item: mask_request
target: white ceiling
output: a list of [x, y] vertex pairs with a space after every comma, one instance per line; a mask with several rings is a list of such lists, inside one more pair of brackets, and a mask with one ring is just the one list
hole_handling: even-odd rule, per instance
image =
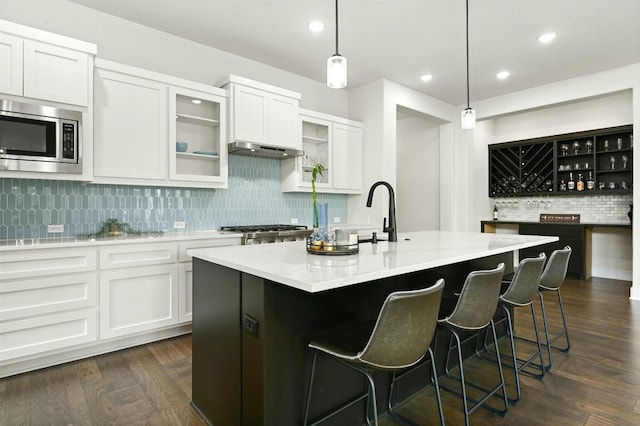
[[[591, 73], [640, 62], [640, 0], [470, 0], [470, 98], [474, 101]], [[334, 0], [71, 0], [77, 3], [194, 41], [320, 81], [326, 79], [326, 59], [335, 52]], [[466, 103], [465, 72], [465, 0], [339, 0], [339, 51], [349, 62], [349, 89], [383, 78], [393, 81], [454, 105]], [[310, 19], [322, 19], [326, 24], [325, 32], [313, 35], [305, 26]], [[539, 44], [537, 36], [548, 31], [558, 32], [557, 38], [548, 45]], [[494, 76], [500, 69], [512, 72], [507, 80], [499, 81]], [[433, 81], [422, 83], [418, 77], [425, 73], [434, 74]]]

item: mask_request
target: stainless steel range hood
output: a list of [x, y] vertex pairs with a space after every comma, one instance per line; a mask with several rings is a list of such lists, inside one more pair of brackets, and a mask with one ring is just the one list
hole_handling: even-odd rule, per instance
[[304, 151], [268, 145], [264, 145], [240, 141], [235, 141], [228, 144], [228, 154], [253, 156], [280, 159], [286, 159], [304, 155]]

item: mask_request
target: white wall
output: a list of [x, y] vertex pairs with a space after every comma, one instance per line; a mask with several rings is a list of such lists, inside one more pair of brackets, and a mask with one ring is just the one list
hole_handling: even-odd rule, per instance
[[0, 5], [0, 17], [6, 20], [93, 43], [98, 44], [98, 57], [210, 85], [219, 86], [227, 79], [229, 74], [234, 74], [302, 93], [301, 107], [348, 118], [348, 91], [329, 89], [326, 84], [257, 62], [165, 33], [64, 0], [1, 0]]
[[425, 115], [399, 106], [397, 116], [397, 175], [396, 198], [398, 231], [403, 232], [440, 229], [440, 164], [439, 152], [440, 124]]
[[[363, 122], [365, 126], [364, 167], [364, 186], [367, 190], [375, 181], [382, 180], [389, 182], [396, 189], [398, 185], [397, 164], [397, 110], [399, 106], [423, 115], [435, 125], [439, 126], [440, 135], [438, 139], [440, 144], [439, 151], [442, 158], [443, 147], [451, 146], [453, 134], [449, 129], [454, 112], [453, 106], [387, 80], [381, 80], [349, 91], [349, 109], [351, 118]], [[382, 189], [377, 189], [372, 208], [365, 208], [367, 191], [362, 196], [349, 196], [349, 223], [377, 224], [381, 228], [383, 218], [387, 216], [388, 198]], [[441, 216], [440, 225], [442, 227], [443, 208], [439, 211]], [[441, 197], [441, 203], [446, 202], [446, 198]]]

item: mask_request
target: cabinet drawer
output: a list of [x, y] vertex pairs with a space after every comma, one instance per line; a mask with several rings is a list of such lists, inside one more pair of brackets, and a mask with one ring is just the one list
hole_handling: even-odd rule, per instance
[[92, 271], [96, 269], [96, 249], [92, 247], [74, 248], [56, 248], [54, 249], [50, 248], [7, 251], [0, 252], [0, 280], [46, 276], [69, 273]]
[[81, 310], [49, 315], [14, 321], [0, 322], [0, 363], [9, 360], [20, 357], [43, 353], [50, 350], [67, 349], [71, 346], [95, 342], [97, 338], [97, 317], [96, 308], [90, 308]]
[[192, 257], [186, 251], [190, 249], [201, 248], [216, 247], [223, 246], [240, 245], [241, 238], [238, 234], [238, 237], [220, 238], [208, 240], [203, 240], [184, 242], [179, 243], [179, 262], [191, 261]]
[[95, 307], [97, 302], [97, 277], [95, 272], [81, 274], [65, 275], [18, 281], [0, 282], [0, 321], [12, 320], [31, 316], [47, 314], [83, 308]]
[[177, 258], [177, 243], [153, 243], [151, 244], [127, 244], [105, 247], [100, 248], [100, 270], [136, 266], [141, 266], [167, 264], [176, 262]]

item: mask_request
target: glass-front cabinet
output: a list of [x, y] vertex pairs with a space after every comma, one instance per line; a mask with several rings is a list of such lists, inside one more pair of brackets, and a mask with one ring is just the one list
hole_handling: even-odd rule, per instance
[[282, 160], [282, 191], [287, 192], [311, 192], [312, 170], [316, 164], [322, 164], [325, 170], [321, 176], [317, 176], [315, 184], [317, 192], [330, 193], [359, 194], [363, 192], [363, 162], [364, 128], [362, 123], [347, 119], [305, 109], [300, 109], [299, 120], [301, 141], [304, 155], [299, 157]]
[[301, 186], [311, 186], [312, 176], [312, 171], [316, 164], [322, 164], [325, 169], [322, 174], [316, 177], [316, 188], [330, 187], [331, 183], [332, 168], [329, 163], [331, 156], [330, 145], [331, 131], [331, 122], [307, 116], [301, 116], [301, 124], [302, 146], [304, 153], [301, 159]]
[[227, 183], [227, 152], [224, 140], [226, 121], [226, 99], [224, 95], [187, 89], [178, 87], [170, 87], [169, 147], [170, 171], [170, 179], [177, 180], [219, 183]]

